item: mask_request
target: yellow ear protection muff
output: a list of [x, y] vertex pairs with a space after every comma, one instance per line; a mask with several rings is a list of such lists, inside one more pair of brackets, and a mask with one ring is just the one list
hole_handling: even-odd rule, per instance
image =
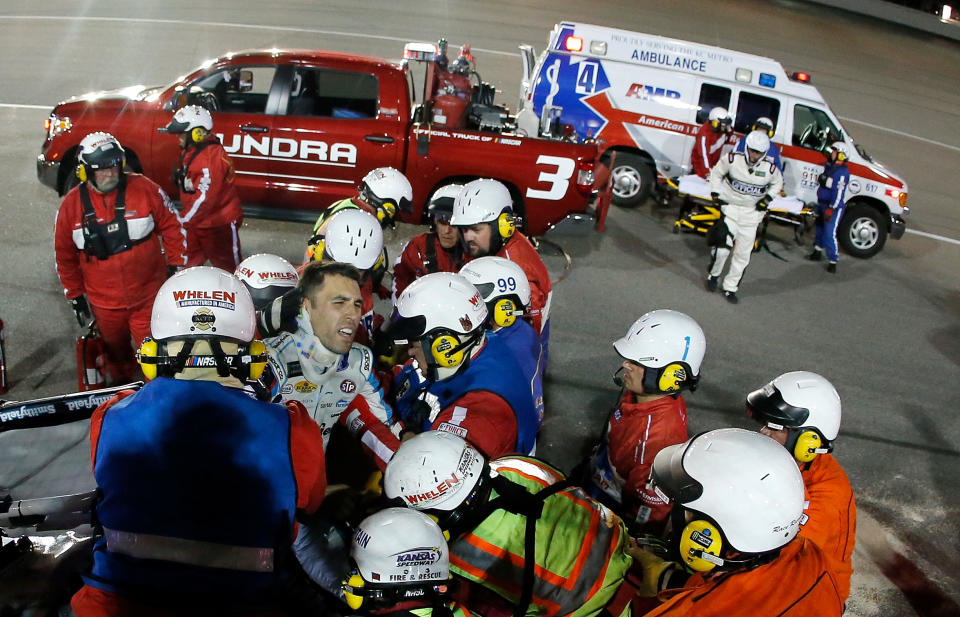
[[397, 210], [396, 204], [391, 201], [384, 201], [376, 205], [376, 217], [381, 224], [385, 222], [392, 222], [395, 217]]
[[679, 546], [680, 556], [686, 565], [697, 572], [708, 572], [719, 565], [723, 565], [724, 560], [720, 558], [720, 552], [723, 546], [722, 536], [718, 528], [709, 521], [702, 519], [696, 519], [687, 524], [682, 531]]
[[831, 148], [831, 152], [836, 152], [836, 162], [840, 163], [846, 161], [847, 159], [846, 155], [842, 152], [842, 151]]
[[501, 213], [497, 219], [497, 227], [499, 234], [502, 239], [508, 239], [513, 236], [516, 231], [518, 220], [511, 212], [506, 211]]
[[245, 367], [248, 379], [256, 381], [262, 376], [265, 370], [268, 359], [268, 353], [265, 344], [259, 340], [253, 340], [248, 346], [245, 354], [242, 354], [241, 362], [241, 366]]
[[435, 581], [427, 585], [419, 584], [397, 584], [385, 586], [379, 586], [375, 584], [368, 586], [357, 570], [353, 570], [347, 580], [341, 581], [341, 590], [344, 595], [344, 600], [351, 610], [358, 610], [366, 605], [370, 608], [375, 608], [394, 605], [409, 600], [446, 599], [450, 588], [448, 584]]
[[501, 298], [493, 302], [489, 311], [493, 321], [497, 326], [504, 327], [508, 327], [512, 325], [516, 322], [518, 311], [516, 302], [510, 298]]
[[148, 381], [156, 378], [158, 370], [157, 363], [153, 361], [158, 357], [159, 347], [158, 342], [149, 337], [146, 337], [140, 347], [136, 354], [136, 358], [145, 377]]
[[[88, 166], [81, 161], [78, 156], [78, 163], [75, 169], [75, 174], [81, 183], [87, 182], [91, 179], [92, 171], [87, 170]], [[121, 173], [125, 172], [127, 164], [126, 161], [125, 154], [122, 154], [120, 162], [120, 169]]]
[[81, 183], [87, 182], [88, 178], [85, 164], [80, 163], [76, 168], [75, 172], [77, 177]]
[[325, 239], [323, 235], [318, 234], [313, 236], [308, 240], [306, 252], [308, 261], [322, 261], [323, 259], [325, 247]]
[[448, 334], [440, 334], [433, 338], [430, 344], [430, 350], [431, 356], [436, 365], [446, 368], [452, 368], [460, 365], [463, 361], [465, 353], [465, 346], [455, 334], [450, 333]]
[[202, 127], [196, 127], [191, 129], [189, 133], [191, 142], [195, 144], [201, 143], [205, 139], [208, 134], [206, 129]]
[[831, 452], [833, 448], [831, 443], [825, 443], [819, 432], [810, 427], [801, 427], [799, 428], [787, 428], [788, 436], [786, 446], [798, 462], [805, 463], [812, 462], [819, 454], [823, 454]]
[[688, 366], [684, 363], [674, 362], [660, 368], [653, 368], [644, 366], [644, 374], [642, 382], [644, 393], [649, 394], [663, 393], [670, 394], [679, 392], [684, 387], [695, 381], [690, 378], [690, 372]]
[[345, 601], [352, 610], [359, 610], [363, 604], [366, 595], [364, 592], [365, 581], [355, 570], [349, 578], [341, 583], [341, 589], [343, 592]]
[[233, 374], [242, 380], [250, 379], [257, 380], [263, 375], [268, 359], [268, 354], [263, 341], [254, 340], [247, 346], [240, 345], [236, 355], [228, 355], [224, 353], [218, 339], [208, 339], [213, 355], [190, 355], [195, 339], [186, 339], [183, 346], [176, 356], [167, 355], [167, 341], [156, 341], [147, 336], [135, 356], [147, 380], [152, 380], [159, 376], [171, 376], [187, 368], [216, 367], [219, 375], [224, 377]]

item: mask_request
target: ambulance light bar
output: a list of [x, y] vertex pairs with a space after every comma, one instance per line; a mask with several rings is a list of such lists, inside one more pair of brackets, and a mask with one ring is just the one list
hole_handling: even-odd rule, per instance
[[765, 87], [774, 88], [776, 84], [776, 76], [768, 73], [761, 73], [759, 76], [759, 86]]
[[597, 55], [606, 55], [607, 51], [607, 43], [604, 41], [591, 41], [590, 46], [590, 53]]
[[810, 83], [810, 74], [803, 72], [795, 72], [790, 75], [790, 79], [797, 81], [805, 83]]
[[403, 54], [403, 59], [408, 60], [432, 62], [437, 58], [438, 51], [435, 45], [431, 43], [422, 43], [413, 42], [405, 44]]
[[735, 74], [735, 79], [739, 82], [750, 83], [752, 79], [752, 70], [744, 68], [737, 68]]
[[573, 36], [568, 36], [564, 42], [564, 48], [568, 51], [577, 52], [582, 51], [583, 47], [583, 42], [582, 38]]

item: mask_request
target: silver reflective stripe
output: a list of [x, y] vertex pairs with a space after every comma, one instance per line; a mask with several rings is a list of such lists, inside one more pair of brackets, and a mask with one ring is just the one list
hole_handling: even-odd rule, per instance
[[104, 528], [108, 551], [136, 558], [160, 560], [197, 566], [257, 572], [272, 572], [274, 568], [274, 552], [272, 548], [246, 547], [155, 535], [120, 531]]

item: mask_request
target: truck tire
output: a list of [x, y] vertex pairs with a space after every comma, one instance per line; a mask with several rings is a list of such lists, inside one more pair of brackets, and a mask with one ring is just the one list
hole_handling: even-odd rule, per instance
[[634, 154], [618, 152], [615, 157], [614, 167], [612, 171], [613, 191], [612, 203], [620, 207], [633, 208], [643, 203], [652, 191], [656, 178], [655, 172], [644, 158]]
[[887, 237], [887, 226], [883, 216], [879, 211], [865, 204], [854, 204], [846, 209], [837, 229], [838, 242], [845, 252], [854, 257], [863, 259], [870, 258], [882, 250]]

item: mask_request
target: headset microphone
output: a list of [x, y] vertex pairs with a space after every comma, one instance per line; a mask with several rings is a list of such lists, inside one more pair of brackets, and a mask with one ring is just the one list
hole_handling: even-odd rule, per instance
[[621, 366], [614, 374], [612, 379], [614, 383], [619, 387], [623, 387], [624, 383], [623, 378], [618, 375], [624, 370]]

